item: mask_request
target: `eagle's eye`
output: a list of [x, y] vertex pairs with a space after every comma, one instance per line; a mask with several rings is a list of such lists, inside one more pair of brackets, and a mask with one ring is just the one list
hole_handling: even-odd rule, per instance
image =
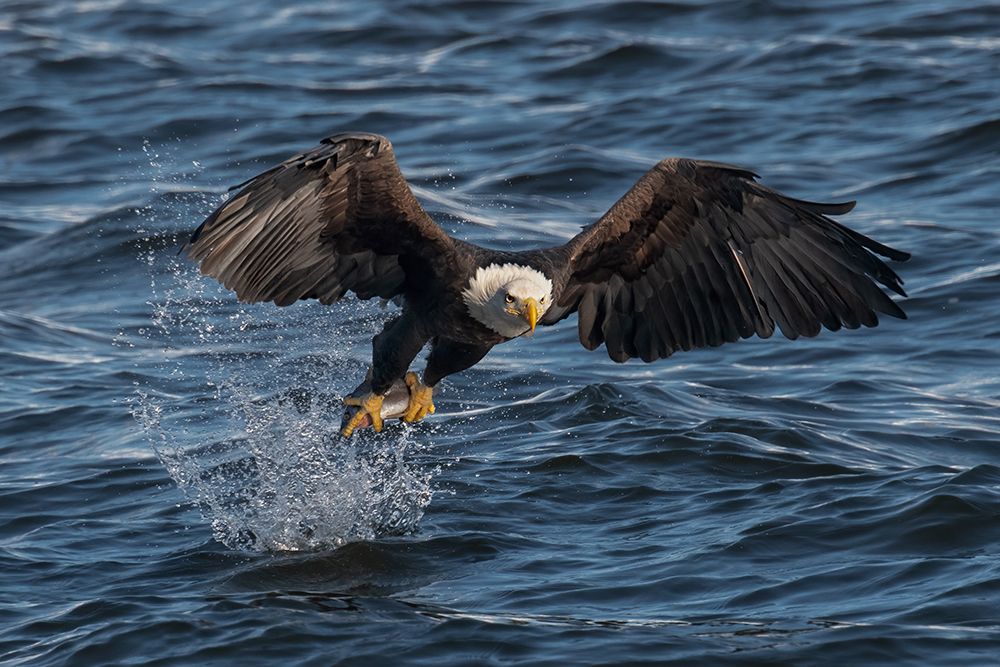
[[539, 303], [544, 304], [546, 300], [546, 297], [542, 296], [539, 302]]
[[506, 304], [510, 304], [514, 303], [515, 299], [511, 294], [507, 294], [505, 298]]

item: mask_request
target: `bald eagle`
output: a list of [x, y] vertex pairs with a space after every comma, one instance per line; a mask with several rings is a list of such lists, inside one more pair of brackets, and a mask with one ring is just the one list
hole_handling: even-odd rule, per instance
[[[398, 167], [390, 141], [376, 134], [350, 133], [327, 137], [315, 148], [287, 160], [244, 183], [195, 230], [186, 249], [204, 274], [216, 278], [245, 302], [272, 302], [283, 307], [307, 298], [330, 304], [352, 291], [358, 298], [402, 299], [402, 310], [374, 338], [369, 394], [345, 401], [360, 408], [342, 431], [349, 437], [364, 419], [381, 431], [383, 395], [402, 377], [410, 391], [404, 422], [418, 421], [434, 411], [432, 390], [442, 378], [475, 365], [496, 345], [577, 314], [579, 340], [588, 351], [603, 345], [613, 361], [664, 359], [678, 350], [715, 346], [752, 336], [769, 337], [777, 325], [788, 339], [816, 336], [822, 327], [832, 330], [878, 325], [876, 311], [905, 320], [905, 313], [878, 285], [905, 297], [900, 278], [877, 255], [903, 262], [910, 256], [847, 228], [829, 217], [849, 212], [855, 203], [823, 204], [794, 199], [758, 183], [756, 173], [734, 165], [675, 157], [658, 162], [604, 216], [563, 245], [522, 252], [491, 250], [448, 236], [423, 210]], [[431, 346], [422, 380], [408, 368], [427, 342]]]

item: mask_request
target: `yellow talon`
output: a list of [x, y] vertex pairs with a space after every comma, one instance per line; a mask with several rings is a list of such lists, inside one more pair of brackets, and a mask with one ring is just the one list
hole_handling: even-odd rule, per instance
[[406, 422], [416, 422], [435, 412], [435, 407], [432, 402], [433, 388], [422, 384], [415, 373], [409, 371], [405, 376], [405, 382], [410, 392], [410, 399], [402, 420]]
[[350, 437], [366, 416], [371, 418], [372, 426], [375, 432], [381, 432], [383, 424], [381, 413], [384, 396], [375, 393], [371, 393], [362, 398], [356, 397], [348, 397], [344, 399], [344, 404], [360, 408], [353, 416], [341, 432], [344, 437]]

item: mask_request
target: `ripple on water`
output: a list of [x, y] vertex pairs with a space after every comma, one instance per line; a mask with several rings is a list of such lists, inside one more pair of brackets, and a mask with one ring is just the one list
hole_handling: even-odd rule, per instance
[[[397, 3], [125, 2], [0, 2], [0, 461], [0, 662], [25, 665], [162, 664], [602, 663], [745, 664], [990, 664], [996, 651], [1000, 597], [997, 337], [997, 10], [987, 3], [752, 0], [729, 2], [403, 0]], [[846, 224], [915, 254], [898, 272], [907, 280], [909, 320], [790, 343], [780, 337], [678, 355], [657, 365], [618, 364], [580, 349], [573, 321], [497, 350], [475, 368], [445, 381], [431, 422], [339, 442], [340, 398], [364, 373], [372, 337], [389, 313], [353, 300], [331, 309], [303, 303], [287, 309], [241, 304], [176, 254], [181, 241], [235, 183], [337, 130], [386, 133], [425, 207], [448, 231], [477, 243], [517, 248], [559, 243], [602, 214], [652, 163], [672, 154], [752, 166], [766, 183], [808, 200], [859, 199]]]

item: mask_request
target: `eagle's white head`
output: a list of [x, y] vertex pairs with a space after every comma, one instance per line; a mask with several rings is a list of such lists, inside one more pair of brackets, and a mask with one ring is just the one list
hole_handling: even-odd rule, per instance
[[463, 299], [472, 317], [504, 337], [513, 338], [534, 330], [537, 322], [552, 304], [552, 282], [541, 272], [529, 267], [509, 263], [501, 265], [495, 264], [478, 268], [463, 293]]

